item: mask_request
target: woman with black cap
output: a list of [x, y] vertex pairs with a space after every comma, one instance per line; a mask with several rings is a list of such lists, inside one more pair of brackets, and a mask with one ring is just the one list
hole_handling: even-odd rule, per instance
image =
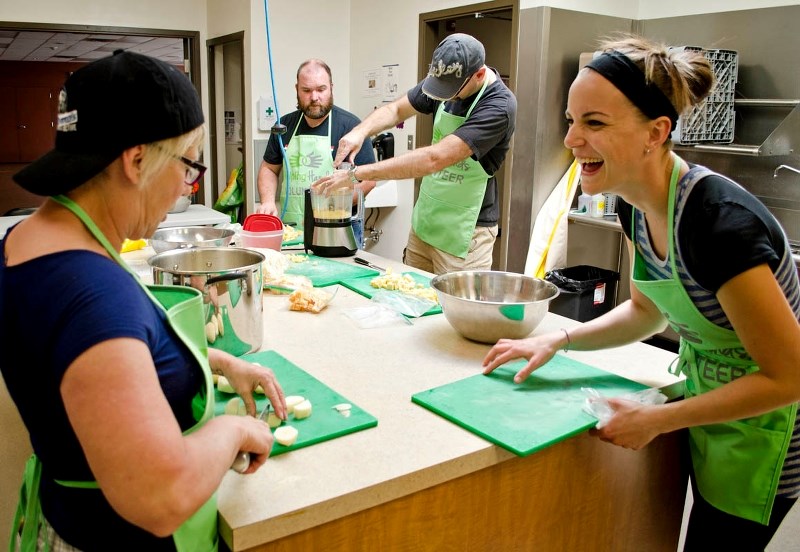
[[664, 47], [632, 36], [603, 44], [602, 52], [582, 69], [570, 88], [567, 107], [568, 132], [564, 142], [581, 164], [581, 185], [589, 194], [614, 193], [621, 197], [619, 218], [633, 249], [631, 298], [604, 316], [578, 327], [520, 340], [500, 340], [484, 359], [484, 374], [517, 357], [530, 361], [514, 377], [518, 383], [551, 358], [558, 349], [592, 350], [635, 342], [670, 327], [680, 335], [680, 353], [672, 372], [685, 375], [685, 400], [652, 407], [610, 398], [615, 414], [607, 425], [594, 432], [603, 440], [631, 449], [641, 449], [660, 434], [686, 428], [694, 502], [684, 550], [763, 550], [800, 492], [800, 428], [797, 412], [800, 391], [800, 288], [788, 241], [777, 221], [756, 198], [732, 181], [701, 166], [688, 164], [672, 152], [670, 137], [679, 115], [708, 96], [714, 82], [713, 71], [702, 53]]
[[172, 286], [148, 289], [126, 268], [118, 253], [124, 240], [151, 236], [177, 198], [188, 193], [206, 169], [197, 160], [204, 135], [203, 116], [196, 92], [184, 74], [164, 62], [138, 54], [121, 52], [83, 67], [69, 77], [60, 96], [56, 148], [14, 176], [24, 189], [49, 197], [35, 213], [8, 231], [2, 242], [4, 257], [0, 274], [0, 371], [28, 429], [35, 454], [27, 465], [19, 509], [12, 536], [26, 550], [40, 550], [215, 550], [217, 545], [215, 490], [240, 451], [251, 452], [250, 474], [265, 464], [273, 440], [268, 426], [254, 417], [222, 416], [213, 418], [211, 371], [225, 374], [254, 415], [253, 390], [261, 384], [280, 418], [287, 416], [283, 393], [272, 372], [208, 347], [204, 338], [201, 296], [190, 287]]

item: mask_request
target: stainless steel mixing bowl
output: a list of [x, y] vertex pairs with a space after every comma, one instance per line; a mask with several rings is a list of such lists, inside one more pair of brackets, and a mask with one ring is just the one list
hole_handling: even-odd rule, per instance
[[224, 247], [230, 244], [235, 234], [234, 230], [217, 228], [206, 226], [187, 226], [183, 227], [163, 228], [156, 231], [150, 239], [150, 244], [157, 254], [172, 249], [199, 247]]
[[459, 271], [436, 276], [431, 281], [431, 285], [436, 291], [445, 316], [454, 329], [465, 338], [484, 343], [495, 343], [501, 338], [521, 338], [527, 336], [537, 327], [548, 311], [549, 304], [559, 293], [558, 287], [550, 282], [516, 273], [493, 271]]

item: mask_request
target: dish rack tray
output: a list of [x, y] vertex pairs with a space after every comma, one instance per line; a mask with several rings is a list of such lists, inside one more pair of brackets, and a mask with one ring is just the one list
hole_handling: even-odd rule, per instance
[[734, 141], [735, 112], [734, 107], [735, 86], [738, 76], [738, 52], [730, 50], [709, 49], [693, 46], [681, 46], [680, 49], [702, 52], [711, 64], [717, 81], [714, 90], [707, 98], [680, 118], [672, 134], [672, 141], [679, 144], [713, 143], [728, 144]]

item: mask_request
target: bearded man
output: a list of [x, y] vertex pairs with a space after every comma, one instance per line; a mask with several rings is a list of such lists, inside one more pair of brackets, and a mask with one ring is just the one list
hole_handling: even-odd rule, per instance
[[[288, 130], [283, 136], [283, 149], [278, 141], [281, 137], [275, 134], [270, 137], [264, 153], [258, 176], [258, 188], [261, 202], [256, 212], [279, 216], [285, 224], [295, 225], [298, 229], [303, 227], [304, 192], [315, 180], [333, 173], [337, 147], [341, 138], [360, 123], [360, 119], [351, 113], [333, 104], [333, 87], [331, 70], [324, 61], [317, 59], [308, 59], [299, 66], [296, 79], [297, 110], [282, 117], [280, 121]], [[364, 165], [376, 162], [371, 142], [367, 136], [355, 161], [355, 165]], [[376, 182], [364, 180], [358, 186], [365, 195], [374, 188]], [[288, 185], [284, 169], [284, 150], [289, 168]], [[282, 185], [278, 194], [278, 176], [282, 176]], [[354, 190], [354, 204], [358, 196]]]

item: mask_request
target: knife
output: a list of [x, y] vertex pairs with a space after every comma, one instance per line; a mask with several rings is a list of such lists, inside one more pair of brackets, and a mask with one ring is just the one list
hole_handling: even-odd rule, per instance
[[354, 257], [354, 263], [359, 264], [383, 272], [387, 271], [383, 268], [378, 266], [371, 263], [365, 259], [358, 257]]
[[[231, 467], [232, 470], [238, 473], [242, 473], [246, 471], [250, 463], [250, 454], [246, 451], [240, 451], [237, 455]], [[256, 419], [261, 420], [266, 422], [268, 413], [269, 413], [271, 405], [268, 400], [265, 407]]]

